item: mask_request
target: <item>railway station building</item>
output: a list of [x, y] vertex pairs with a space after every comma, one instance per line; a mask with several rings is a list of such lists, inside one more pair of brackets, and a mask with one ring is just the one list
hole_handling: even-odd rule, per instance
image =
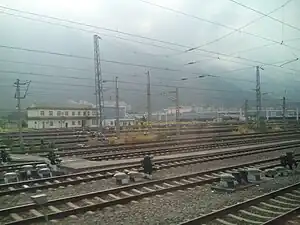
[[[69, 128], [92, 127], [97, 127], [97, 123], [96, 106], [91, 104], [77, 104], [55, 105], [39, 105], [35, 104], [27, 108], [27, 120], [28, 128], [35, 129], [52, 129]], [[103, 111], [103, 126], [112, 125], [116, 124], [111, 121], [115, 121], [116, 109], [113, 104], [105, 104]], [[124, 104], [120, 104], [119, 109], [120, 121], [126, 121], [126, 112], [127, 106]]]

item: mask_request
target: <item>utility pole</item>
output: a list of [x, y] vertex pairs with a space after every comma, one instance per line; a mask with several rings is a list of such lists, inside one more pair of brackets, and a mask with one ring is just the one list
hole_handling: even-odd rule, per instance
[[175, 97], [176, 99], [176, 134], [178, 138], [180, 135], [180, 125], [179, 121], [180, 122], [179, 118], [180, 114], [179, 99], [179, 89], [180, 88], [176, 87], [176, 93], [175, 91], [176, 95]]
[[150, 77], [150, 73], [151, 72], [147, 71], [147, 102], [148, 118], [148, 131], [151, 131], [151, 119], [152, 115], [151, 104], [151, 88]]
[[[18, 114], [19, 120], [18, 124], [19, 134], [19, 142], [20, 148], [22, 151], [24, 147], [22, 131], [22, 124], [21, 107], [21, 99], [25, 99], [27, 95], [28, 89], [31, 81], [21, 82], [20, 81], [18, 78], [14, 84], [14, 85], [16, 88], [15, 99], [17, 99], [17, 104], [16, 108], [18, 109]], [[20, 86], [21, 87], [27, 85], [26, 90], [23, 96], [21, 96]]]
[[[103, 124], [102, 126], [103, 120], [103, 107], [104, 102], [103, 95], [103, 83], [101, 67], [100, 54], [99, 43], [99, 39], [101, 39], [98, 35], [94, 35], [94, 54], [95, 74], [95, 84], [96, 94], [96, 98], [97, 114], [96, 112], [97, 117], [97, 121], [99, 132], [103, 133]], [[99, 117], [98, 115], [99, 112]]]
[[282, 112], [283, 122], [285, 126], [286, 118], [286, 99], [284, 96], [283, 98], [282, 101], [283, 99], [282, 106]]
[[118, 81], [118, 77], [116, 77], [115, 80], [116, 101], [116, 134], [117, 138], [120, 138], [120, 117], [119, 112], [120, 114], [119, 109], [119, 94]]
[[244, 111], [245, 123], [248, 124], [248, 101], [246, 98], [244, 105]]
[[258, 66], [256, 66], [256, 105], [257, 121], [257, 125], [260, 129], [261, 125], [261, 106], [262, 108], [261, 103], [261, 93], [260, 76], [260, 67]]

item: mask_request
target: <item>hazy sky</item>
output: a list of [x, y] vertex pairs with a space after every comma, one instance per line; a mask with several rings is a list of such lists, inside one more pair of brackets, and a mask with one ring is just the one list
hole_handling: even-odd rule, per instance
[[[118, 73], [120, 81], [146, 83], [145, 71], [150, 70], [152, 83], [174, 85], [207, 89], [235, 89], [237, 95], [239, 90], [250, 91], [255, 88], [255, 70], [253, 66], [260, 65], [265, 69], [261, 71], [263, 91], [273, 91], [275, 96], [282, 96], [286, 88], [290, 94], [296, 91], [300, 80], [298, 72], [300, 68], [299, 61], [280, 66], [299, 57], [300, 47], [300, 0], [236, 0], [239, 2], [282, 21], [289, 25], [285, 25], [241, 6], [228, 0], [149, 0], [145, 1], [135, 0], [19, 0], [0, 0], [0, 6], [82, 23], [81, 25], [10, 10], [0, 7], [1, 46], [10, 46], [83, 56], [91, 59], [83, 59], [15, 50], [0, 47], [0, 102], [7, 101], [9, 106], [15, 104], [12, 98], [14, 91], [12, 84], [16, 78], [32, 80], [27, 102], [40, 101], [48, 102], [63, 101], [67, 99], [93, 99], [94, 86], [93, 43], [93, 34], [97, 33], [102, 39], [100, 43], [101, 57], [104, 61], [108, 60], [180, 70], [185, 72], [174, 72], [152, 68], [121, 65], [102, 61], [103, 77], [111, 80]], [[137, 108], [143, 109], [144, 96], [139, 103], [133, 101], [145, 93], [145, 85], [120, 84], [120, 90], [131, 104], [138, 104]], [[13, 61], [69, 67], [63, 68], [40, 66], [8, 62]], [[209, 78], [197, 79], [197, 73], [218, 75], [222, 78]], [[113, 95], [111, 83], [106, 83], [106, 99]], [[194, 90], [187, 88], [181, 91], [192, 96]], [[154, 97], [166, 88], [156, 87]], [[223, 92], [215, 92], [214, 97], [223, 97]], [[198, 50], [186, 52], [189, 48], [200, 46]], [[186, 97], [190, 104], [198, 102]], [[210, 93], [214, 90], [199, 91], [199, 93]], [[188, 81], [177, 81], [186, 76]], [[200, 62], [190, 65], [184, 65], [194, 61]], [[61, 76], [71, 76], [74, 78], [66, 79]], [[28, 74], [16, 74], [11, 71], [26, 73]], [[286, 7], [280, 7], [287, 2]], [[249, 25], [240, 30], [234, 30]], [[81, 68], [76, 70], [70, 68]], [[79, 77], [84, 79], [74, 79]]]

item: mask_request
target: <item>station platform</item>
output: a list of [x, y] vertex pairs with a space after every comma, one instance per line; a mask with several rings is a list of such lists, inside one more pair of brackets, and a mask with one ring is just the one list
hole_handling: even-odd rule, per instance
[[[132, 163], [139, 163], [143, 159], [142, 157], [138, 158], [115, 160], [92, 161], [87, 160], [74, 157], [63, 157], [62, 159], [61, 168], [68, 172], [78, 172], [86, 170], [114, 167]], [[249, 147], [253, 148], [257, 147], [270, 146], [270, 144], [290, 144], [298, 142], [298, 140], [291, 140], [287, 141], [283, 141], [263, 144], [251, 145], [235, 147], [218, 149], [204, 150], [196, 152], [181, 153], [158, 156], [154, 156], [153, 162], [162, 160], [173, 159], [192, 156], [204, 156], [209, 154], [220, 153], [231, 151], [234, 153], [234, 151], [240, 151], [238, 150], [248, 149]]]
[[12, 156], [12, 161], [17, 162], [34, 162], [32, 161], [39, 162], [43, 162], [43, 163], [49, 160], [47, 159], [46, 158], [35, 155], [25, 154], [10, 154], [11, 158]]

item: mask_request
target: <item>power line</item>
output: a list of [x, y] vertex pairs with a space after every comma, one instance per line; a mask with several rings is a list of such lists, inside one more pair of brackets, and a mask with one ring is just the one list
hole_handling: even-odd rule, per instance
[[[155, 70], [159, 70], [171, 72], [182, 72], [191, 74], [196, 75], [203, 75], [205, 76], [207, 74], [192, 72], [179, 69], [167, 68], [154, 66], [150, 65], [140, 64], [130, 63], [118, 61], [102, 59], [100, 61], [108, 63], [118, 64], [122, 65], [138, 67], [154, 69]], [[32, 49], [17, 47], [4, 45], [0, 45], [0, 48], [4, 48], [16, 50], [26, 51], [39, 53], [43, 54], [47, 54], [61, 56], [75, 58], [90, 60], [94, 60], [90, 57], [68, 54], [56, 52], [41, 50]], [[238, 78], [234, 79], [237, 80], [238, 80]], [[225, 61], [229, 61], [231, 60], [227, 60]]]
[[295, 26], [280, 20], [264, 13], [256, 9], [252, 8], [249, 6], [243, 4], [234, 0], [228, 0], [230, 1], [245, 8], [246, 8], [259, 14], [267, 17], [273, 20], [289, 27], [294, 29], [298, 31], [300, 31], [300, 28], [299, 28]]
[[[236, 30], [230, 32], [218, 38], [204, 44], [197, 47], [195, 47], [196, 49], [201, 48], [208, 45], [215, 43], [230, 36], [238, 31], [242, 31], [240, 30], [244, 29], [252, 24], [253, 24], [258, 21], [271, 14], [286, 6], [286, 5], [292, 1], [293, 0], [288, 0], [288, 1], [279, 7], [278, 7], [274, 9], [268, 13], [267, 14], [255, 19], [240, 27]], [[194, 48], [191, 49], [195, 50], [194, 49]]]
[[[157, 70], [161, 70], [171, 72], [183, 72], [196, 75], [205, 75], [207, 74], [198, 73], [176, 69], [160, 67], [142, 64], [129, 63], [111, 60], [101, 59], [102, 62], [118, 64], [122, 65], [140, 67], [144, 68], [148, 68]], [[61, 56], [75, 58], [90, 60], [93, 60], [93, 58], [84, 56], [68, 54], [56, 52], [41, 50], [24, 48], [11, 46], [4, 45], [0, 45], [0, 48], [5, 48], [9, 49], [26, 51], [39, 53], [42, 54], [47, 54]], [[237, 57], [222, 53], [218, 53], [213, 51], [199, 49], [199, 50], [207, 52], [214, 54], [218, 54], [223, 56], [228, 57], [234, 58], [246, 61], [256, 63], [267, 66], [278, 67], [276, 68], [286, 69], [290, 70], [294, 72], [300, 72], [299, 70], [297, 70], [289, 68], [285, 68], [268, 63], [265, 63], [257, 60], [253, 60], [242, 57]]]
[[[239, 28], [237, 28], [231, 27], [221, 23], [205, 19], [182, 11], [177, 10], [167, 7], [156, 4], [145, 0], [137, 0], [139, 1], [168, 11], [185, 16], [198, 20], [205, 22], [222, 27], [226, 28], [227, 29], [240, 32], [254, 37], [262, 39], [268, 41], [273, 42], [277, 44], [281, 44], [291, 49], [297, 49], [299, 52], [300, 50], [300, 49], [295, 48], [278, 41], [265, 37], [255, 34], [243, 30], [239, 30]], [[186, 51], [184, 52], [188, 52], [196, 50], [200, 50], [200, 48], [194, 47], [188, 47]]]
[[[20, 10], [13, 8], [2, 6], [0, 6], [0, 8], [17, 12], [31, 15], [44, 18], [65, 22], [81, 26], [84, 26], [97, 29], [105, 30], [107, 31], [116, 33], [129, 36], [143, 39], [157, 42], [169, 45], [177, 46], [178, 47], [190, 49], [192, 47], [177, 43], [173, 42], [170, 42], [154, 38], [151, 38], [140, 35], [130, 33], [112, 29], [104, 27], [101, 27], [71, 20], [64, 19], [46, 15], [34, 13], [27, 11]], [[208, 20], [189, 14], [176, 10], [162, 6], [152, 3], [148, 2], [144, 0], [139, 0], [139, 1], [153, 5], [157, 7], [163, 8], [167, 10], [172, 11], [176, 13], [190, 17], [216, 25], [227, 28], [228, 29], [237, 31], [256, 37], [269, 41], [276, 42], [274, 43], [279, 43], [278, 41], [274, 40], [244, 31], [239, 31], [238, 29], [216, 22]], [[292, 48], [294, 48], [285, 44], [282, 44], [287, 47]], [[42, 21], [40, 22], [44, 22], [46, 21]]]

